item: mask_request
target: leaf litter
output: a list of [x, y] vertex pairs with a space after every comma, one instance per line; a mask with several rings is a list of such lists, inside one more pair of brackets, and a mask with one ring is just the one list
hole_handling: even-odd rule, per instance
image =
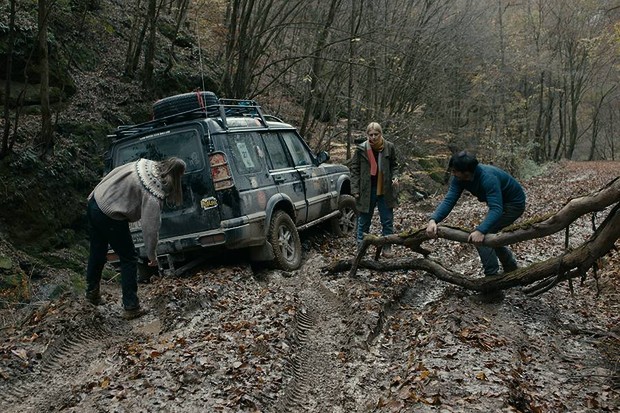
[[[139, 295], [151, 310], [146, 316], [127, 322], [120, 317], [120, 287], [113, 283], [104, 285], [105, 305], [94, 308], [70, 293], [40, 306], [36, 316], [3, 324], [0, 339], [0, 408], [5, 412], [48, 411], [85, 412], [112, 411], [178, 412], [209, 411], [236, 412], [436, 412], [504, 411], [509, 412], [601, 412], [618, 410], [620, 385], [619, 346], [620, 255], [616, 250], [601, 260], [598, 279], [574, 280], [573, 292], [567, 282], [538, 297], [528, 298], [518, 289], [510, 289], [500, 304], [475, 304], [467, 298], [471, 293], [419, 271], [376, 272], [362, 269], [357, 279], [325, 274], [321, 268], [331, 261], [354, 255], [354, 239], [336, 239], [322, 227], [302, 233], [305, 258], [301, 269], [291, 273], [267, 270], [255, 274], [248, 263], [235, 258], [207, 264], [182, 278], [160, 277], [140, 288]], [[564, 162], [551, 166], [543, 175], [523, 181], [529, 199], [523, 220], [556, 211], [567, 201], [601, 187], [618, 174], [618, 162]], [[477, 255], [473, 247], [437, 239], [428, 243], [433, 258], [471, 277], [481, 276]], [[564, 252], [564, 233], [512, 246], [521, 266], [540, 261]], [[428, 214], [442, 197], [437, 195], [415, 203], [404, 203], [396, 212], [396, 231], [424, 227]], [[484, 206], [468, 196], [459, 203], [446, 223], [471, 228], [484, 216]], [[570, 226], [570, 247], [582, 243], [592, 232], [592, 217], [584, 217]], [[397, 256], [413, 254], [401, 248], [394, 248]]]

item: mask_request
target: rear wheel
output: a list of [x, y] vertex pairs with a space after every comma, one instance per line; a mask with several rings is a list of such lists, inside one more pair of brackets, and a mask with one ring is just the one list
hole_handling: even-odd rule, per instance
[[332, 231], [336, 236], [343, 237], [352, 235], [355, 231], [357, 226], [357, 219], [358, 215], [356, 207], [356, 203], [354, 197], [350, 195], [340, 195], [338, 206], [339, 211], [341, 212], [340, 216], [331, 220]]
[[302, 251], [301, 244], [298, 232], [290, 216], [283, 211], [275, 211], [272, 217], [269, 229], [268, 238], [273, 248], [274, 258], [273, 263], [275, 267], [286, 271], [290, 271], [300, 268], [302, 257]]

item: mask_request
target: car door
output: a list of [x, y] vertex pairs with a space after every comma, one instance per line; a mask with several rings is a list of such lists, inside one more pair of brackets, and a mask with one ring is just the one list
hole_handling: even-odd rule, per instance
[[261, 134], [269, 160], [269, 173], [277, 186], [279, 192], [286, 195], [292, 201], [295, 211], [295, 224], [300, 225], [308, 221], [308, 210], [304, 185], [304, 181], [300, 173], [296, 168], [287, 148], [278, 132], [265, 132]]
[[262, 140], [257, 131], [246, 131], [248, 132], [229, 133], [226, 137], [231, 166], [235, 175], [235, 183], [240, 201], [240, 212], [248, 217], [249, 222], [264, 222], [265, 216], [266, 203], [278, 190], [268, 170], [265, 151]]
[[280, 134], [291, 157], [295, 168], [303, 182], [305, 193], [307, 208], [307, 212], [306, 223], [322, 217], [331, 212], [331, 199], [338, 194], [330, 192], [330, 187], [325, 169], [319, 165], [309, 148], [298, 134], [294, 131], [284, 131]]

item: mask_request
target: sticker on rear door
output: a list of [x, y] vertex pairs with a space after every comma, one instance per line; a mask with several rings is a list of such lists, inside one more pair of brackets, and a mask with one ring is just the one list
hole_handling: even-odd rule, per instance
[[218, 203], [215, 197], [209, 197], [207, 198], [203, 198], [201, 201], [201, 208], [205, 210], [214, 208], [218, 206]]

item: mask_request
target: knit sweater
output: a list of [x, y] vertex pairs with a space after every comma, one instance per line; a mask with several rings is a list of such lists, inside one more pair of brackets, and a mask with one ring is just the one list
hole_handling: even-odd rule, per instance
[[162, 184], [160, 180], [156, 161], [141, 159], [118, 167], [107, 174], [89, 195], [88, 199], [94, 196], [96, 202], [103, 213], [112, 219], [132, 222], [141, 221], [144, 244], [149, 260], [155, 260], [161, 219], [161, 211], [165, 197]]
[[486, 235], [502, 216], [505, 205], [510, 204], [525, 206], [526, 196], [521, 186], [511, 175], [499, 168], [489, 165], [479, 164], [475, 170], [472, 180], [466, 181], [461, 181], [452, 176], [450, 186], [445, 198], [435, 211], [430, 218], [439, 223], [450, 213], [465, 189], [475, 196], [479, 201], [487, 203], [489, 210], [484, 221], [475, 229]]

